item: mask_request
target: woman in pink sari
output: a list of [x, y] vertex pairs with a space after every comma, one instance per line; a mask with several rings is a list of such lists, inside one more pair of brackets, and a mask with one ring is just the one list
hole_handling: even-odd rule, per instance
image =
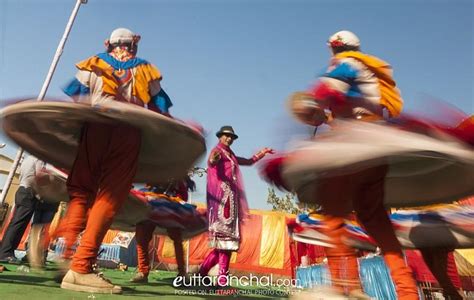
[[269, 153], [273, 153], [272, 148], [264, 148], [249, 159], [236, 156], [233, 152], [230, 147], [234, 140], [238, 138], [231, 126], [224, 126], [215, 134], [219, 139], [218, 145], [212, 150], [208, 160], [207, 181], [207, 204], [209, 224], [209, 245], [213, 250], [206, 258], [202, 264], [199, 273], [204, 276], [208, 274], [209, 270], [218, 262], [219, 268], [218, 285], [226, 285], [227, 281], [225, 277], [229, 268], [229, 263], [232, 251], [236, 251], [239, 249], [241, 237], [240, 230], [240, 223], [245, 219], [248, 214], [248, 206], [244, 191], [242, 177], [239, 169], [239, 165], [252, 165]]

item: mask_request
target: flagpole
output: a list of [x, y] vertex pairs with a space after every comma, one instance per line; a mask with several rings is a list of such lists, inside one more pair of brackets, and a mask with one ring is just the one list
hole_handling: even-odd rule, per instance
[[[199, 167], [195, 167], [188, 172], [188, 176], [192, 177], [196, 175], [199, 177], [201, 177], [205, 174], [207, 173], [207, 169]], [[187, 243], [186, 260], [186, 273], [189, 273], [189, 269], [190, 251], [190, 239], [189, 239], [185, 242]], [[192, 193], [194, 192], [190, 190], [188, 202], [190, 204], [192, 204], [193, 200]]]
[[[185, 271], [187, 275], [189, 272], [189, 268], [190, 250], [190, 242], [189, 238], [186, 242], [187, 247], [186, 248], [186, 266]], [[189, 199], [188, 201], [191, 205], [192, 203], [192, 191], [190, 191], [189, 194]]]
[[[60, 41], [58, 46], [54, 57], [41, 90], [37, 98], [37, 101], [42, 101], [45, 96], [58, 63], [63, 51], [66, 42], [71, 30], [76, 17], [80, 8], [81, 4], [86, 4], [88, 0], [77, 0], [73, 10], [67, 24], [63, 35]], [[19, 148], [14, 161], [4, 185], [0, 197], [0, 204], [2, 204], [5, 200], [13, 179], [15, 173], [17, 169], [22, 156], [24, 151], [22, 148]]]

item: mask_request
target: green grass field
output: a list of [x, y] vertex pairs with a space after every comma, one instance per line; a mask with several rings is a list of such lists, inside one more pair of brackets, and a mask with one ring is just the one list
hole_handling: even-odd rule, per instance
[[171, 285], [176, 274], [175, 272], [160, 271], [153, 271], [150, 275], [148, 284], [144, 285], [133, 284], [128, 281], [134, 274], [134, 269], [125, 271], [102, 269], [106, 277], [116, 284], [121, 286], [123, 290], [122, 295], [94, 294], [75, 292], [61, 289], [59, 284], [53, 280], [58, 268], [53, 264], [48, 264], [46, 270], [40, 272], [36, 271], [24, 272], [17, 269], [18, 265], [4, 264], [8, 271], [0, 272], [0, 300], [41, 300], [70, 299], [92, 299], [96, 300], [107, 299], [185, 299], [189, 300], [196, 299], [278, 299], [287, 298], [284, 292], [275, 289], [259, 288], [254, 286], [246, 287], [235, 287], [218, 290], [216, 295], [214, 290], [202, 288], [198, 289], [191, 288], [185, 289], [176, 289]]

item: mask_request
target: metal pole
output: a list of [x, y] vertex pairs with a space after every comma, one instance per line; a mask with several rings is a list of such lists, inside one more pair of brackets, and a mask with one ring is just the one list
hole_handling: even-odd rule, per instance
[[[63, 51], [65, 44], [70, 32], [78, 12], [81, 4], [86, 4], [88, 0], [77, 0], [68, 22], [61, 40], [60, 41], [58, 46], [54, 57], [41, 90], [37, 98], [37, 101], [42, 101], [47, 91], [51, 81], [53, 75]], [[23, 154], [23, 149], [19, 148], [14, 161], [12, 167], [6, 180], [0, 196], [0, 205], [4, 202], [12, 181], [17, 168], [19, 164], [21, 158]]]
[[[186, 274], [190, 273], [189, 272], [189, 268], [190, 250], [190, 240], [189, 238], [186, 242], [187, 247], [186, 256]], [[192, 203], [192, 191], [189, 192], [189, 197], [188, 201], [191, 205]]]
[[[206, 168], [194, 167], [188, 174], [188, 176], [193, 177], [196, 175], [199, 177], [205, 176], [203, 175], [208, 172]], [[190, 239], [189, 239], [185, 242], [187, 243], [186, 260], [186, 273], [189, 273], [189, 269], [190, 249]], [[190, 191], [189, 196], [188, 203], [192, 204], [193, 200], [192, 194], [193, 196], [193, 191]]]

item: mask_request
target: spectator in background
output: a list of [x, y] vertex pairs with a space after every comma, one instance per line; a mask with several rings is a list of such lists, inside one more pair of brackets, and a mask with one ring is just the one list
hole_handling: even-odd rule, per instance
[[[37, 178], [46, 164], [32, 155], [28, 155], [22, 162], [20, 168], [19, 187], [15, 195], [15, 205], [12, 217], [3, 237], [1, 246], [0, 247], [0, 261], [2, 262], [13, 263], [18, 262], [14, 254], [15, 249], [17, 249], [20, 243], [26, 229], [38, 205], [39, 199], [37, 192]], [[38, 210], [38, 215], [42, 214]]]

